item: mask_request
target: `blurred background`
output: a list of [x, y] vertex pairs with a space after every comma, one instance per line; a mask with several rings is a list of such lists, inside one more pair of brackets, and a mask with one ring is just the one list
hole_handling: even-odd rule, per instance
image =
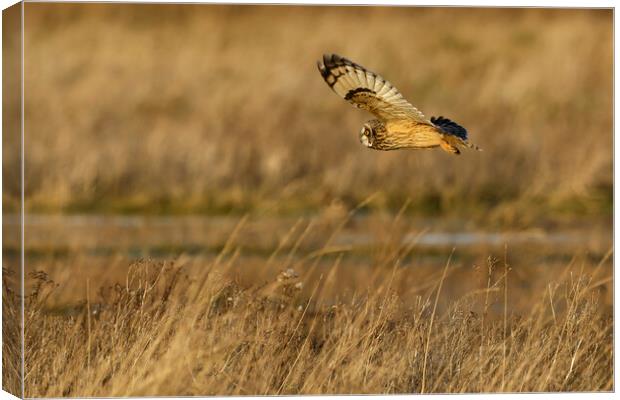
[[[395, 212], [409, 199], [409, 212], [421, 215], [456, 215], [491, 223], [532, 223], [543, 217], [612, 215], [612, 12], [608, 10], [422, 8], [412, 7], [324, 7], [77, 4], [28, 4], [25, 40], [26, 210], [37, 213], [240, 214], [246, 213], [295, 214], [316, 212], [333, 203], [350, 209], [375, 192], [377, 197], [367, 208]], [[439, 151], [374, 152], [360, 146], [357, 135], [362, 123], [372, 117], [352, 107], [330, 91], [317, 72], [316, 61], [328, 51], [343, 55], [386, 77], [427, 116], [444, 115], [464, 125], [484, 153], [466, 151], [461, 157], [451, 157]], [[4, 202], [17, 205], [18, 184], [5, 181]], [[5, 152], [5, 167], [14, 168], [18, 154]]]
[[[243, 275], [269, 277], [278, 271], [263, 266], [284, 246], [302, 258], [327, 246], [330, 253], [343, 255], [351, 267], [381, 265], [382, 246], [416, 246], [411, 265], [442, 266], [453, 247], [462, 266], [485, 262], [491, 254], [505, 259], [506, 247], [532, 268], [552, 262], [562, 266], [577, 254], [591, 261], [600, 258], [612, 247], [612, 10], [366, 7], [80, 4], [27, 3], [25, 10], [25, 192], [27, 269], [56, 271], [55, 279], [82, 287], [84, 280], [70, 282], [77, 269], [86, 274], [102, 274], [93, 282], [112, 282], [125, 275], [128, 260], [146, 256], [167, 259], [184, 254], [214, 257], [235, 237], [245, 256], [258, 264]], [[316, 61], [329, 52], [339, 53], [385, 76], [428, 116], [444, 115], [461, 123], [484, 152], [465, 151], [458, 158], [438, 150], [380, 152], [368, 150], [357, 141], [360, 125], [372, 116], [349, 105], [330, 90], [317, 71]], [[4, 147], [4, 227], [18, 226], [19, 153], [10, 141]], [[19, 235], [7, 235], [4, 246], [8, 261], [16, 260]], [[6, 90], [7, 110], [18, 110], [18, 90]], [[102, 267], [116, 257], [118, 275]], [[234, 231], [244, 215], [245, 228]], [[529, 288], [528, 272], [522, 278]]]
[[[184, 294], [204, 274], [225, 264], [225, 284], [262, 299], [267, 287], [295, 278], [295, 296], [277, 306], [292, 312], [310, 301], [314, 288], [322, 287], [316, 310], [388, 287], [405, 308], [431, 296], [447, 259], [451, 264], [437, 305], [440, 313], [485, 287], [487, 295], [465, 311], [498, 314], [530, 312], [534, 299], [552, 297], [559, 275], [573, 277], [572, 268], [597, 275], [591, 290], [596, 312], [607, 318], [611, 311], [613, 180], [613, 10], [388, 7], [72, 4], [25, 3], [25, 223], [26, 289], [32, 327], [74, 323], [86, 305], [105, 311], [106, 298], [95, 294], [120, 282], [130, 286], [132, 271], [174, 260], [190, 278], [177, 297], [185, 305]], [[361, 146], [357, 132], [370, 115], [351, 106], [328, 88], [315, 67], [323, 53], [338, 53], [385, 77], [428, 117], [443, 115], [463, 125], [483, 152], [465, 151], [458, 158], [440, 150], [379, 152]], [[59, 344], [53, 341], [78, 336], [31, 328], [30, 395], [110, 395], [106, 382], [77, 390], [85, 365], [76, 365], [74, 377], [63, 380], [64, 367], [51, 371], [52, 362], [40, 354], [64, 354], [87, 344]], [[19, 141], [19, 119], [4, 121], [3, 179], [4, 279], [15, 278], [19, 255], [19, 217]], [[19, 113], [19, 80], [5, 79], [4, 115]], [[3, 50], [17, 54], [19, 41], [5, 41]], [[40, 288], [52, 282], [55, 290], [41, 299]], [[510, 304], [497, 287], [509, 286]], [[16, 62], [3, 71], [17, 76]], [[600, 387], [612, 387], [606, 374]]]
[[[612, 246], [612, 12], [607, 10], [372, 7], [80, 4], [28, 3], [25, 9], [25, 191], [27, 268], [57, 272], [55, 279], [69, 282], [77, 268], [84, 273], [101, 275], [93, 282], [111, 282], [125, 274], [127, 261], [146, 256], [167, 259], [185, 254], [213, 257], [226, 246], [243, 215], [247, 217], [244, 229], [234, 234], [246, 257], [254, 257], [258, 267], [246, 269], [245, 276], [276, 274], [263, 263], [278, 248], [288, 246], [301, 256], [318, 251], [329, 236], [354, 269], [358, 265], [378, 266], [381, 245], [416, 246], [412, 264], [437, 269], [454, 247], [462, 265], [484, 262], [491, 254], [504, 258], [506, 245], [516, 257], [534, 266], [551, 262], [563, 265], [578, 253], [590, 260], [602, 257]], [[438, 150], [381, 152], [368, 150], [358, 142], [359, 128], [372, 116], [349, 105], [329, 89], [316, 69], [316, 61], [329, 52], [339, 53], [385, 76], [428, 116], [446, 115], [468, 128], [472, 141], [485, 149], [481, 152], [465, 151], [458, 158]], [[4, 147], [4, 227], [18, 226], [19, 154], [9, 140]], [[6, 235], [4, 247], [7, 260], [16, 259], [19, 235]], [[18, 90], [5, 90], [6, 110], [18, 109]], [[107, 265], [116, 256], [118, 275], [93, 265]], [[290, 239], [305, 231], [294, 246]]]

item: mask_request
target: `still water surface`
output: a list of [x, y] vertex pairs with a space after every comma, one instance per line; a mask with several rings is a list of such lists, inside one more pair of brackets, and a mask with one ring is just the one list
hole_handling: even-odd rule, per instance
[[[327, 243], [331, 246], [362, 248], [388, 242], [415, 246], [420, 249], [469, 248], [483, 248], [488, 249], [508, 247], [515, 248], [542, 249], [546, 252], [573, 252], [577, 250], [598, 253], [605, 253], [612, 246], [612, 233], [611, 222], [558, 229], [533, 228], [503, 231], [477, 228], [458, 221], [447, 222], [429, 219], [409, 219], [396, 221], [392, 218], [382, 217], [357, 216], [346, 221], [321, 217], [269, 217], [244, 220], [240, 217], [216, 216], [157, 216], [55, 215], [25, 215], [25, 250], [32, 253], [57, 251], [66, 253], [83, 251], [93, 253], [131, 253], [138, 256], [153, 254], [163, 256], [181, 253], [201, 253], [216, 252], [230, 240], [250, 251], [267, 253], [280, 246], [292, 246], [299, 239], [299, 248], [316, 249]], [[5, 248], [18, 248], [17, 235], [6, 235], [7, 230], [18, 228], [19, 220], [18, 216], [4, 216]]]

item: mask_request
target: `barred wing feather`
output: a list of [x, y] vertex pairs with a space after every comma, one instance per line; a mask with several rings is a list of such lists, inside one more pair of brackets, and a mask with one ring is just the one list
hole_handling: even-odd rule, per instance
[[328, 85], [339, 95], [359, 108], [367, 110], [383, 121], [398, 119], [412, 119], [418, 122], [431, 125], [421, 112], [411, 105], [393, 85], [382, 77], [347, 59], [334, 54], [323, 56], [323, 62], [317, 62], [319, 70]]

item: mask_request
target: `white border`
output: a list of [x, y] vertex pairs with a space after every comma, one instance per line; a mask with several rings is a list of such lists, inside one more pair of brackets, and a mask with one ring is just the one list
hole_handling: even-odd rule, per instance
[[[241, 1], [237, 0], [228, 1], [216, 0], [203, 1], [189, 0], [182, 1], [156, 0], [147, 1], [143, 0], [107, 0], [103, 1], [89, 0], [69, 0], [59, 2], [72, 3], [136, 3], [203, 4], [255, 4], [288, 5], [326, 5], [359, 6], [365, 5], [372, 6], [422, 6], [435, 7], [448, 6], [471, 7], [531, 7], [582, 8], [610, 8], [615, 7], [615, 1], [605, 0], [594, 0], [586, 3], [574, 0], [525, 0], [521, 1], [511, 0], [479, 0], [475, 1], [459, 0], [424, 0], [420, 1], [400, 0], [377, 1], [369, 0], [352, 0], [335, 2], [328, 0], [315, 0], [311, 1], [297, 0], [278, 1], [262, 0]], [[1, 5], [5, 8], [17, 2], [9, 0], [2, 0]], [[52, 3], [55, 1], [43, 0], [25, 0], [25, 2], [47, 2]]]

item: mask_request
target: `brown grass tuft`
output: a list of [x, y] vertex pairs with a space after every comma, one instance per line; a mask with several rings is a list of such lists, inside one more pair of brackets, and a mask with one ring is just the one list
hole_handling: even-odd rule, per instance
[[[314, 251], [322, 261], [293, 254], [251, 260], [232, 237], [217, 257], [182, 256], [173, 261], [139, 260], [129, 264], [104, 264], [105, 279], [91, 279], [93, 272], [70, 259], [58, 264], [41, 262], [51, 273], [29, 273], [26, 307], [26, 395], [30, 397], [51, 396], [259, 395], [272, 394], [493, 392], [550, 391], [612, 391], [612, 324], [609, 304], [611, 275], [610, 252], [596, 264], [579, 257], [559, 268], [551, 264], [526, 265], [513, 260], [509, 267], [490, 257], [485, 268], [455, 260], [442, 269], [427, 269], [406, 257], [412, 246], [395, 244], [378, 253], [372, 268], [354, 262], [347, 250], [329, 251], [325, 246]], [[290, 234], [303, 242], [302, 229]], [[67, 279], [67, 268], [74, 272]], [[63, 281], [52, 282], [54, 275]]]

